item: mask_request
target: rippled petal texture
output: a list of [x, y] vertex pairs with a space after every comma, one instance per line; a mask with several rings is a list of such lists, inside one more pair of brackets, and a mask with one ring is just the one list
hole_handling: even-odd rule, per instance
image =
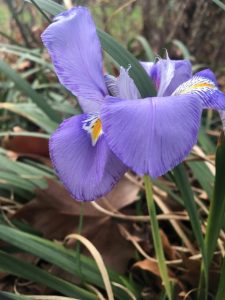
[[49, 25], [42, 35], [42, 39], [50, 55], [60, 82], [69, 90], [78, 97], [79, 102], [84, 112], [92, 112], [99, 111], [100, 107], [107, 92], [103, 76], [102, 56], [100, 44], [96, 31], [96, 28], [88, 9], [83, 7], [75, 7], [59, 15], [55, 18], [53, 23]]
[[53, 134], [50, 139], [49, 146], [51, 159], [59, 177], [67, 189], [74, 198], [78, 200], [87, 201], [95, 200], [110, 191], [125, 172], [127, 168], [123, 164], [111, 151], [108, 146], [103, 135], [102, 134], [95, 146], [92, 146], [91, 138], [87, 131], [81, 128], [88, 117], [88, 115], [78, 115], [65, 120]]
[[191, 150], [193, 146], [197, 141], [197, 135], [200, 124], [200, 120], [202, 109], [201, 101], [195, 95], [186, 95], [177, 97], [162, 97], [148, 98], [140, 100], [124, 100], [108, 97], [101, 114], [101, 118], [103, 122], [103, 130], [105, 133], [107, 142], [112, 150], [127, 166], [131, 168], [139, 175], [149, 174], [153, 177], [157, 177], [164, 174], [173, 168], [185, 158]]
[[117, 82], [117, 78], [114, 76], [109, 74], [105, 74], [107, 75], [104, 75], [104, 77], [107, 89], [109, 93], [109, 95], [117, 97], [119, 96], [119, 91]]

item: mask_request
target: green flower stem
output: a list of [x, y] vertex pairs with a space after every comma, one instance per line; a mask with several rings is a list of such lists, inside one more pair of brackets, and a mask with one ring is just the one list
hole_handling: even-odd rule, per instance
[[[215, 178], [213, 199], [211, 200], [208, 218], [207, 223], [205, 238], [205, 249], [207, 256], [207, 263], [206, 267], [207, 267], [206, 271], [208, 274], [210, 264], [213, 258], [214, 253], [219, 235], [219, 233], [222, 228], [224, 223], [225, 205], [225, 187], [224, 183], [225, 165], [225, 140], [224, 133], [222, 133], [219, 139], [217, 147], [215, 164], [216, 162], [216, 173]], [[202, 290], [207, 290], [208, 287], [204, 280], [203, 271], [203, 267], [202, 265], [199, 287], [199, 293], [198, 300], [204, 299], [202, 297]]]
[[146, 191], [146, 196], [148, 209], [152, 231], [154, 246], [159, 269], [164, 286], [169, 300], [172, 300], [172, 288], [168, 273], [167, 267], [165, 261], [165, 257], [163, 249], [162, 242], [160, 234], [158, 220], [157, 222], [156, 210], [153, 198], [152, 182], [149, 176], [145, 175], [144, 178], [145, 187]]
[[[80, 236], [81, 235], [83, 226], [84, 214], [84, 204], [82, 201], [80, 204], [80, 213], [78, 227], [77, 232]], [[77, 240], [76, 243], [76, 248], [77, 258], [78, 268], [81, 280], [83, 281], [83, 277], [81, 265], [80, 252], [80, 248], [81, 246], [80, 241]]]
[[208, 269], [206, 270], [204, 264], [203, 260], [202, 259], [200, 271], [200, 276], [198, 288], [197, 299], [200, 300], [207, 300], [208, 298], [208, 277], [205, 276], [206, 271], [208, 273]]

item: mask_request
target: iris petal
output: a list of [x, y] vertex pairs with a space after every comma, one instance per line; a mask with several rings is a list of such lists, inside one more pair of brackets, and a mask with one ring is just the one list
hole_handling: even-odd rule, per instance
[[95, 146], [100, 137], [103, 133], [102, 128], [102, 123], [100, 119], [98, 114], [92, 114], [88, 115], [88, 118], [83, 121], [83, 125], [82, 128], [87, 131], [90, 135], [92, 141], [92, 145]]
[[217, 85], [217, 80], [215, 74], [209, 69], [205, 69], [203, 70], [198, 72], [193, 75], [195, 76], [207, 78], [215, 83], [216, 87]]
[[[210, 96], [208, 95], [206, 99], [208, 100], [207, 102], [206, 104], [205, 102], [206, 107], [213, 108], [225, 109], [225, 97], [224, 93], [223, 93], [217, 89], [216, 88], [216, 93], [215, 93], [211, 95], [211, 99], [207, 99]], [[205, 69], [195, 74], [194, 77], [202, 77], [207, 79], [214, 83], [217, 88], [218, 85], [217, 80], [215, 74], [209, 69]], [[219, 110], [219, 112], [223, 127], [223, 131], [225, 132], [225, 111], [223, 110]]]
[[127, 169], [124, 165], [110, 150], [102, 133], [95, 146], [92, 145], [90, 134], [82, 128], [85, 121], [90, 116], [83, 114], [83, 115], [75, 116], [65, 120], [53, 134], [50, 139], [50, 154], [53, 165], [59, 177], [72, 196], [78, 200], [85, 201], [95, 200], [110, 191]]
[[140, 61], [140, 63], [143, 67], [149, 76], [150, 76], [152, 67], [153, 67], [154, 63], [155, 62], [148, 62]]
[[[163, 96], [167, 96], [171, 95], [176, 88], [181, 84], [186, 81], [190, 79], [192, 75], [192, 69], [191, 64], [189, 60], [171, 60], [168, 58], [166, 59], [159, 59], [155, 64], [146, 62], [147, 63], [141, 62], [141, 63], [155, 84], [157, 90], [159, 90], [160, 85], [162, 80], [169, 82], [169, 83], [163, 93]], [[169, 68], [169, 66], [171, 70], [173, 65], [174, 71], [175, 72], [168, 72]], [[165, 87], [165, 82], [164, 85]]]
[[108, 89], [109, 95], [117, 97], [119, 97], [119, 92], [117, 83], [117, 79], [116, 77], [112, 75], [106, 74], [104, 77], [107, 89]]
[[61, 83], [69, 90], [78, 97], [79, 102], [84, 112], [92, 112], [99, 111], [101, 105], [104, 97], [107, 93], [102, 70], [102, 56], [100, 44], [96, 31], [96, 28], [88, 9], [83, 7], [75, 7], [59, 15], [55, 18], [53, 23], [49, 25], [42, 35], [42, 39], [44, 44], [48, 50], [54, 65], [56, 72]]
[[120, 69], [120, 73], [117, 79], [117, 84], [119, 93], [119, 97], [125, 99], [137, 99], [141, 97], [139, 92], [133, 80], [129, 75], [129, 67], [126, 71], [122, 66]]
[[181, 84], [186, 81], [190, 79], [192, 75], [192, 67], [190, 61], [185, 59], [186, 60], [171, 60], [175, 67], [174, 75], [169, 85], [164, 94], [164, 96], [168, 96], [172, 94], [175, 89]]
[[169, 58], [167, 53], [167, 59], [159, 59], [158, 63], [157, 63], [159, 70], [160, 78], [160, 82], [157, 94], [158, 96], [162, 96], [164, 95], [174, 76], [175, 68], [175, 64], [172, 63], [172, 59], [171, 61]]
[[200, 120], [202, 108], [201, 102], [193, 95], [186, 95], [177, 97], [164, 97], [148, 98], [140, 100], [123, 100], [112, 97], [107, 97], [107, 102], [103, 107], [101, 117], [103, 124], [103, 130], [110, 148], [124, 163], [140, 175], [148, 174], [155, 178], [170, 170], [182, 161], [188, 154], [197, 140], [197, 135], [200, 124]]
[[180, 85], [174, 92], [173, 95], [175, 95], [194, 94], [199, 96], [202, 102], [204, 108], [221, 109], [225, 109], [225, 94], [221, 92], [218, 88], [212, 75], [213, 74], [208, 74], [211, 76], [206, 77], [198, 76], [206, 73], [204, 72], [203, 71], [195, 75], [189, 80]]
[[118, 77], [115, 77], [111, 75], [105, 75], [105, 79], [106, 85], [111, 96], [117, 97], [125, 99], [137, 99], [141, 97], [139, 92], [133, 80], [129, 75], [129, 69], [131, 68], [125, 69], [122, 67], [120, 67], [120, 73]]

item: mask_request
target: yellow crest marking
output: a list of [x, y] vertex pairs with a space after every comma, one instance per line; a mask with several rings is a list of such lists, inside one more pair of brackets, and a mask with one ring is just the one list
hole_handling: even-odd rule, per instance
[[173, 95], [178, 95], [183, 94], [194, 93], [198, 94], [199, 93], [210, 93], [214, 91], [212, 90], [217, 90], [217, 88], [213, 81], [209, 80], [209, 79], [197, 76], [194, 76], [194, 77], [180, 85], [173, 93]]
[[185, 89], [181, 91], [180, 90], [180, 94], [186, 94], [195, 90], [198, 90], [204, 88], [212, 89], [215, 88], [215, 85], [208, 83], [197, 83], [199, 84], [195, 84], [191, 86], [190, 86]]
[[95, 145], [98, 139], [102, 133], [102, 123], [100, 119], [98, 118], [95, 122], [91, 127], [91, 133], [92, 145]]
[[94, 146], [95, 146], [99, 138], [103, 133], [102, 127], [102, 123], [100, 119], [98, 114], [91, 114], [83, 121], [83, 125], [82, 128], [89, 133], [91, 138], [92, 144]]
[[208, 83], [199, 83], [192, 86], [193, 89], [204, 88], [204, 87], [209, 88], [213, 88], [216, 86], [214, 84]]

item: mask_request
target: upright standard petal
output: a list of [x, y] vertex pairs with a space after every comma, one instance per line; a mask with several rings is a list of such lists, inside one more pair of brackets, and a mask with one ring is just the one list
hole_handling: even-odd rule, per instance
[[131, 67], [127, 68], [129, 69], [124, 69], [122, 66], [120, 69], [120, 73], [117, 79], [117, 84], [119, 93], [118, 97], [122, 98], [123, 99], [137, 99], [141, 98], [141, 96], [133, 80], [129, 75], [129, 70]]
[[180, 85], [173, 93], [173, 95], [180, 95], [189, 94], [198, 95], [202, 102], [203, 106], [203, 108], [209, 108], [216, 109], [220, 110], [225, 109], [225, 94], [220, 91], [217, 86], [216, 79], [213, 73], [209, 70], [205, 70], [200, 72], [195, 75], [189, 80]]
[[137, 99], [141, 98], [141, 96], [133, 80], [129, 75], [129, 71], [130, 67], [127, 69], [122, 68], [124, 67], [120, 67], [120, 73], [118, 77], [115, 77], [111, 75], [105, 75], [105, 80], [108, 91], [110, 95], [116, 97], [124, 99]]
[[69, 192], [75, 199], [83, 201], [90, 201], [95, 200], [110, 191], [127, 169], [124, 165], [110, 150], [102, 133], [97, 142], [93, 144], [93, 140], [89, 132], [83, 127], [87, 126], [87, 122], [92, 122], [89, 115], [84, 115], [75, 116], [65, 120], [53, 134], [50, 139], [49, 145], [50, 149], [50, 154], [53, 165], [59, 177]]
[[192, 67], [190, 61], [185, 59], [186, 60], [171, 60], [175, 67], [174, 75], [169, 85], [164, 94], [164, 96], [168, 96], [172, 94], [175, 89], [181, 84], [186, 81], [190, 79], [192, 75]]
[[166, 91], [169, 86], [171, 82], [174, 77], [175, 69], [175, 64], [169, 59], [168, 52], [167, 54], [166, 53], [167, 57], [166, 59], [159, 59], [159, 60], [157, 64], [159, 71], [160, 80], [159, 87], [157, 93], [158, 97], [159, 95], [160, 97], [165, 95]]
[[154, 66], [154, 62], [148, 62], [140, 61], [140, 63], [145, 70], [150, 77], [152, 67]]
[[107, 93], [103, 75], [102, 56], [100, 44], [96, 31], [96, 28], [88, 9], [83, 7], [75, 7], [55, 17], [54, 22], [46, 29], [42, 35], [42, 39], [49, 52], [55, 68], [55, 70], [61, 83], [77, 97], [84, 112], [92, 112], [99, 111], [101, 105], [104, 97]]
[[103, 107], [101, 117], [103, 124], [103, 129], [109, 146], [116, 155], [129, 167], [135, 171], [139, 175], [149, 174], [153, 177], [157, 177], [164, 174], [173, 168], [185, 158], [191, 150], [193, 146], [197, 141], [197, 137], [202, 109], [201, 101], [193, 95], [187, 95], [176, 97], [162, 97], [148, 98], [140, 100], [124, 100], [107, 97], [107, 102]]
[[168, 56], [167, 59], [159, 59], [155, 64], [151, 63], [147, 63], [141, 62], [142, 65], [153, 81], [158, 92], [158, 96], [167, 96], [171, 95], [176, 88], [181, 84], [186, 81], [190, 79], [192, 75], [192, 69], [191, 64], [189, 60], [170, 60]]

